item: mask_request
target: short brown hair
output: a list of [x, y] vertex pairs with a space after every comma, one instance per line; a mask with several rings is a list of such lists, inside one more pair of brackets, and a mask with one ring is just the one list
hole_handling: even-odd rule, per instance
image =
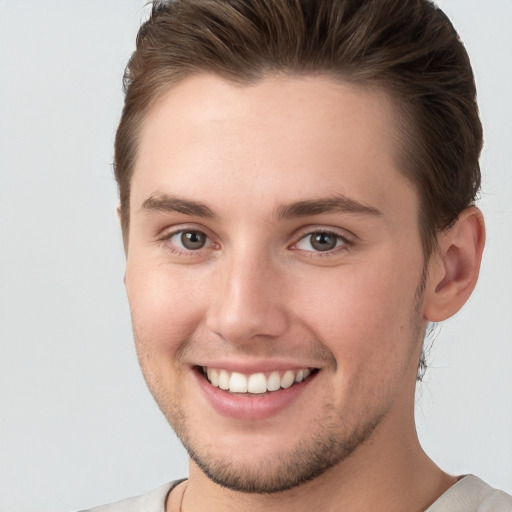
[[128, 231], [130, 184], [135, 164], [140, 129], [144, 117], [155, 100], [175, 83], [188, 76], [202, 72], [212, 73], [238, 83], [251, 84], [274, 72], [302, 75], [320, 74], [363, 86], [376, 87], [388, 94], [395, 106], [399, 140], [398, 149], [399, 167], [415, 186], [420, 200], [419, 225], [426, 261], [431, 254], [439, 232], [453, 224], [461, 211], [473, 203], [480, 186], [479, 156], [482, 144], [482, 130], [477, 108], [474, 78], [467, 53], [449, 19], [430, 0], [168, 0], [154, 2], [149, 19], [139, 29], [136, 49], [127, 66], [124, 79], [125, 103], [115, 142], [115, 174], [119, 188], [123, 229]]

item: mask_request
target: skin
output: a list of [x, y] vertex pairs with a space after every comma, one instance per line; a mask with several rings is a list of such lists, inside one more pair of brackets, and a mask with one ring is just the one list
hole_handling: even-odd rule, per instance
[[[421, 450], [414, 427], [414, 393], [418, 360], [427, 321], [440, 321], [460, 309], [475, 285], [483, 244], [483, 220], [475, 207], [462, 213], [457, 225], [439, 238], [439, 251], [425, 267], [418, 227], [418, 199], [415, 189], [396, 167], [392, 104], [383, 93], [365, 91], [327, 78], [271, 76], [253, 86], [237, 86], [208, 74], [188, 78], [157, 100], [143, 125], [131, 191], [126, 280], [137, 349], [144, 376], [155, 399], [193, 457], [183, 501], [183, 511], [290, 510], [410, 511], [423, 510], [457, 480], [438, 469]], [[220, 413], [205, 396], [197, 366], [265, 371], [270, 366], [317, 369], [295, 398], [266, 418], [249, 420]], [[329, 233], [336, 247], [320, 252], [311, 242], [311, 233]], [[193, 250], [182, 245], [181, 233], [205, 234], [205, 246]], [[323, 211], [296, 208], [303, 201], [323, 201]], [[325, 201], [345, 197], [342, 209], [325, 209]], [[170, 499], [168, 511], [177, 505]]]

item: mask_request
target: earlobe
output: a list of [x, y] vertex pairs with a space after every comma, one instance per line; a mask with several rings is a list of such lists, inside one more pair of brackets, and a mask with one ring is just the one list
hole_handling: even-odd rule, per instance
[[443, 321], [458, 312], [470, 296], [477, 282], [485, 239], [485, 227], [482, 214], [478, 208], [470, 207], [461, 213], [455, 225], [440, 235], [438, 242], [439, 248], [436, 255], [433, 255], [430, 266], [428, 283], [425, 297], [424, 310], [425, 319], [434, 322]]

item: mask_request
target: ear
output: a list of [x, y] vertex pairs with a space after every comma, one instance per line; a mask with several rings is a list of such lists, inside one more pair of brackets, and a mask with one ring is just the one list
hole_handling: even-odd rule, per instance
[[455, 225], [440, 235], [438, 241], [438, 251], [432, 257], [429, 267], [429, 274], [424, 306], [425, 319], [432, 322], [440, 322], [450, 317], [460, 310], [470, 296], [475, 287], [478, 278], [483, 249], [485, 244], [485, 225], [481, 211], [475, 207], [470, 207], [461, 213]]

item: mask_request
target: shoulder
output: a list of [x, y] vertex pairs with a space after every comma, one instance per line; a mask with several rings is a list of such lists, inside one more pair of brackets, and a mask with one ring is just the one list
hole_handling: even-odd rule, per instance
[[104, 505], [81, 511], [82, 512], [165, 512], [165, 507], [166, 499], [169, 493], [181, 480], [167, 483], [152, 490], [142, 495], [129, 498], [110, 504]]
[[512, 496], [502, 491], [493, 488], [475, 476], [469, 475], [460, 480], [436, 501], [426, 512], [451, 512], [455, 510], [462, 512], [512, 512]]

